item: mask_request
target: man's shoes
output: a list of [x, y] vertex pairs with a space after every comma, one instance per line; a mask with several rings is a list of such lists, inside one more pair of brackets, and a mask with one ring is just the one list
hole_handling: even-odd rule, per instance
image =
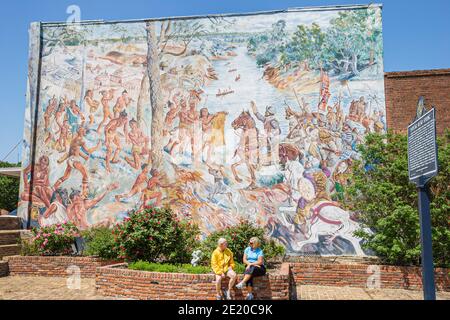
[[254, 298], [253, 294], [251, 293], [247, 294], [247, 295], [245, 299], [246, 300], [253, 300]]
[[244, 284], [242, 281], [240, 282], [236, 285], [236, 288], [240, 290], [243, 288]]
[[231, 291], [229, 290], [227, 290], [225, 294], [226, 300], [232, 300]]
[[220, 295], [216, 295], [216, 300], [222, 300], [222, 296]]

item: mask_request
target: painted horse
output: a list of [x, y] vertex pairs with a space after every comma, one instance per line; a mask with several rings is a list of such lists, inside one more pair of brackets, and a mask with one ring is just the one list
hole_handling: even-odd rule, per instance
[[313, 182], [308, 179], [304, 174], [305, 170], [303, 166], [299, 161], [304, 156], [296, 145], [288, 143], [281, 143], [279, 147], [279, 155], [280, 163], [286, 171], [285, 175], [287, 183], [289, 187], [290, 199], [295, 201], [297, 204], [301, 197], [306, 202], [312, 201], [315, 197], [315, 188]]
[[241, 113], [231, 124], [234, 130], [242, 130], [238, 147], [235, 149], [234, 157], [238, 157], [238, 161], [234, 163], [231, 167], [235, 180], [240, 184], [242, 181], [237, 172], [237, 167], [244, 164], [246, 165], [251, 177], [251, 182], [248, 188], [252, 189], [256, 187], [256, 168], [259, 163], [259, 141], [258, 130], [256, 127], [256, 123], [249, 111], [242, 111]]
[[354, 236], [354, 232], [361, 228], [359, 224], [351, 219], [351, 216], [349, 212], [339, 207], [339, 205], [330, 201], [324, 200], [317, 203], [311, 209], [312, 213], [307, 220], [307, 239], [302, 241], [297, 242], [297, 244], [292, 244], [292, 248], [296, 251], [302, 251], [302, 249], [305, 245], [310, 244], [319, 243], [319, 235], [327, 236], [326, 244], [331, 244], [336, 237], [340, 237], [351, 242], [357, 256], [364, 256], [366, 255], [362, 249], [360, 243], [360, 239]]

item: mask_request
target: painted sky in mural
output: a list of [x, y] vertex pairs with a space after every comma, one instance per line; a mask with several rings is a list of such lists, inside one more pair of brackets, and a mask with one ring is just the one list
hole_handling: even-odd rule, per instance
[[[363, 142], [365, 133], [385, 131], [385, 114], [382, 49], [381, 7], [369, 7], [349, 10], [289, 11], [279, 13], [119, 23], [84, 24], [76, 27], [57, 24], [42, 25], [42, 47], [39, 49], [39, 28], [35, 23], [30, 30], [30, 63], [23, 159], [24, 173], [21, 185], [20, 214], [25, 217], [30, 209], [33, 224], [47, 225], [70, 219], [82, 228], [99, 225], [110, 225], [125, 218], [129, 211], [149, 206], [169, 206], [181, 217], [196, 222], [205, 234], [246, 219], [265, 227], [269, 235], [279, 240], [292, 253], [347, 254], [365, 254], [353, 232], [359, 227], [351, 213], [344, 210], [340, 204], [353, 163], [358, 158], [357, 145]], [[30, 167], [34, 153], [34, 170]]]

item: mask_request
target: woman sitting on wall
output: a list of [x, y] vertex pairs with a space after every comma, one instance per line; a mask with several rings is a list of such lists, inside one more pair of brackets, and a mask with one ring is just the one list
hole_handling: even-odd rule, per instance
[[260, 247], [260, 240], [256, 237], [252, 237], [249, 242], [249, 247], [245, 248], [244, 254], [243, 261], [246, 266], [246, 269], [244, 273], [244, 277], [242, 281], [236, 285], [236, 289], [242, 289], [245, 284], [248, 292], [246, 300], [253, 300], [253, 278], [256, 277], [262, 276], [266, 274], [266, 269], [264, 265], [264, 255], [262, 250]]

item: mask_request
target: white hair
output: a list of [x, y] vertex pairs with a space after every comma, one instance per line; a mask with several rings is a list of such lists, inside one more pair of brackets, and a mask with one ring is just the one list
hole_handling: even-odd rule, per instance
[[220, 245], [228, 241], [224, 238], [219, 238], [218, 241], [218, 245]]

